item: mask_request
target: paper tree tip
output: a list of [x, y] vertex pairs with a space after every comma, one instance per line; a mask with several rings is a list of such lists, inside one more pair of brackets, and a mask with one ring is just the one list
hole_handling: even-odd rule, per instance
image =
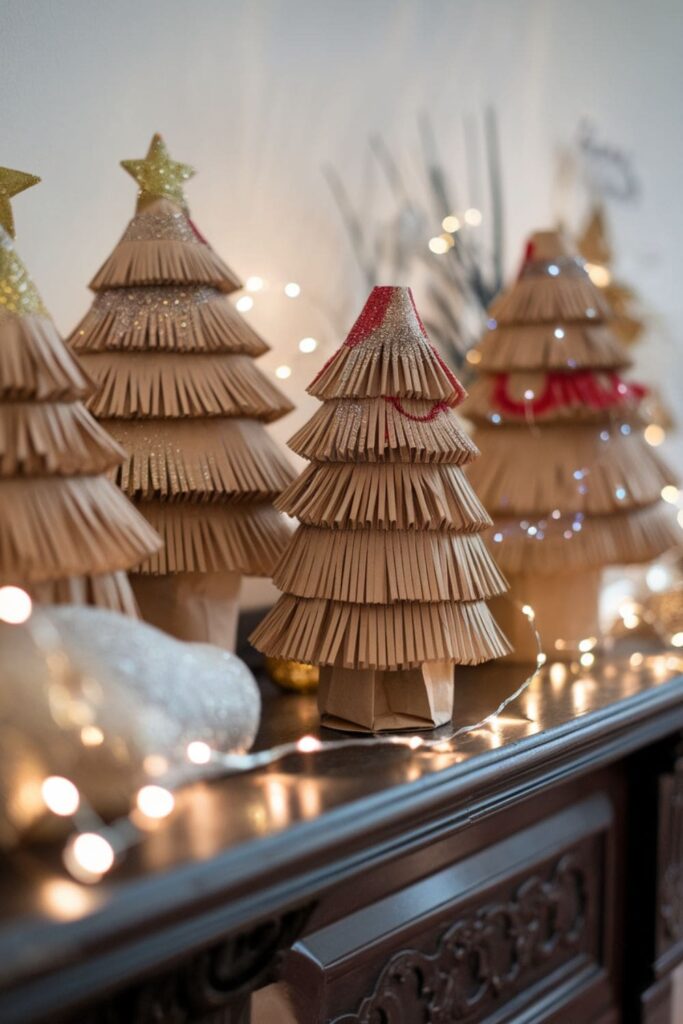
[[535, 261], [547, 261], [558, 260], [576, 255], [575, 250], [565, 234], [558, 230], [535, 231], [528, 240], [525, 251], [524, 263]]
[[4, 167], [0, 167], [0, 224], [10, 236], [14, 237], [14, 223], [10, 199], [16, 195], [40, 182], [40, 178], [34, 175]]
[[138, 185], [138, 208], [155, 199], [167, 199], [186, 210], [186, 202], [183, 189], [184, 183], [194, 176], [196, 172], [191, 166], [172, 160], [161, 135], [157, 132], [152, 139], [145, 159], [125, 160], [121, 161], [122, 168], [132, 176]]

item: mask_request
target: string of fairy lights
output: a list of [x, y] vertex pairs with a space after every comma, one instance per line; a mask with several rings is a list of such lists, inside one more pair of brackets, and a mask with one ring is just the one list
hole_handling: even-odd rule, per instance
[[[63, 775], [47, 775], [41, 782], [40, 791], [45, 811], [70, 822], [70, 834], [64, 845], [62, 859], [67, 872], [78, 882], [93, 884], [104, 878], [144, 836], [149, 827], [155, 827], [174, 812], [177, 789], [189, 781], [183, 776], [177, 786], [164, 777], [165, 785], [151, 773], [134, 794], [130, 813], [113, 821], [103, 821], [72, 780]], [[492, 747], [501, 744], [499, 730], [508, 708], [527, 692], [548, 660], [535, 621], [535, 610], [527, 604], [517, 606], [533, 635], [537, 655], [533, 668], [495, 709], [473, 724], [439, 731], [437, 739], [412, 734], [323, 740], [311, 734], [263, 751], [220, 751], [199, 739], [189, 740], [184, 753], [187, 765], [228, 776], [279, 766], [294, 755], [310, 757], [361, 746], [381, 746], [456, 755], [459, 740], [471, 734], [488, 730]], [[244, 315], [253, 310], [261, 292], [277, 292], [293, 302], [302, 298], [302, 287], [297, 281], [268, 282], [257, 274], [246, 280], [245, 291], [235, 302], [236, 309]], [[465, 226], [477, 229], [483, 219], [481, 211], [472, 207], [459, 214], [450, 214], [441, 221], [442, 232], [429, 239], [428, 248], [436, 256], [445, 255], [455, 245], [455, 236]], [[573, 513], [568, 523], [559, 507], [537, 521], [522, 520], [513, 528], [542, 542], [549, 528], [558, 527], [567, 541], [583, 529], [583, 513]], [[0, 621], [18, 627], [31, 625], [32, 603], [28, 594], [16, 586], [0, 586]], [[578, 641], [577, 659], [569, 665], [557, 662], [550, 665], [549, 682], [552, 687], [564, 682], [572, 671], [588, 670], [594, 665], [599, 638], [591, 635]], [[642, 623], [642, 608], [629, 597], [621, 602], [618, 610], [626, 630], [634, 630]], [[652, 591], [664, 589], [670, 582], [665, 568], [657, 564], [648, 569], [648, 585]], [[683, 496], [677, 487], [668, 484], [662, 491], [662, 498], [678, 508], [678, 522], [683, 528]], [[609, 269], [600, 265], [584, 264], [594, 284], [605, 288], [611, 281]], [[666, 439], [664, 429], [651, 423], [643, 430], [646, 442], [656, 448]], [[81, 731], [80, 742], [93, 746], [104, 741], [100, 728], [93, 726]], [[297, 348], [304, 356], [315, 352], [320, 343], [314, 336], [301, 337]], [[292, 375], [292, 367], [284, 362], [273, 369], [277, 379], [285, 381]], [[580, 468], [573, 474], [580, 494], [586, 491], [585, 471]], [[642, 665], [646, 655], [637, 651], [630, 654], [629, 663], [633, 669]], [[673, 648], [683, 648], [683, 630], [666, 638]], [[575, 706], [578, 714], [586, 710], [585, 693], [577, 691]], [[633, 429], [628, 422], [616, 423], [613, 428], [625, 436]], [[466, 357], [473, 366], [480, 360], [480, 354], [474, 349]], [[522, 719], [529, 724], [532, 705], [529, 697]], [[505, 533], [498, 529], [493, 535], [494, 544], [503, 542]], [[554, 333], [559, 342], [564, 336], [564, 328], [559, 324]], [[536, 396], [529, 388], [523, 399], [531, 404]], [[490, 414], [494, 426], [502, 421], [499, 413]], [[610, 439], [609, 429], [599, 435], [604, 442]], [[551, 263], [548, 274], [561, 272]], [[585, 688], [590, 680], [576, 678]]]
[[[63, 849], [62, 860], [67, 871], [78, 883], [97, 883], [140, 842], [149, 826], [154, 826], [171, 815], [176, 805], [174, 790], [194, 779], [182, 778], [178, 786], [163, 785], [151, 778], [134, 793], [130, 814], [106, 823], [87, 802], [76, 784], [66, 776], [48, 775], [39, 784], [45, 811], [70, 822], [71, 831]], [[323, 740], [311, 735], [305, 735], [294, 741], [256, 752], [216, 750], [203, 740], [192, 740], [186, 745], [185, 756], [188, 765], [211, 767], [211, 776], [241, 774], [279, 765], [293, 755], [316, 755], [363, 746], [401, 747], [439, 753], [455, 753], [457, 740], [471, 733], [491, 730], [494, 738], [492, 745], [497, 745], [495, 729], [504, 721], [502, 716], [508, 707], [526, 692], [547, 660], [535, 622], [535, 613], [529, 605], [519, 606], [532, 631], [537, 651], [535, 666], [496, 708], [474, 724], [439, 732], [438, 738], [426, 738], [416, 735], [400, 735], [361, 737], [338, 740]], [[32, 601], [26, 592], [16, 586], [2, 586], [0, 590], [0, 622], [31, 629]], [[91, 746], [94, 738], [81, 732], [80, 742]], [[69, 659], [66, 651], [61, 650], [62, 662]], [[105, 738], [99, 729], [99, 743]]]

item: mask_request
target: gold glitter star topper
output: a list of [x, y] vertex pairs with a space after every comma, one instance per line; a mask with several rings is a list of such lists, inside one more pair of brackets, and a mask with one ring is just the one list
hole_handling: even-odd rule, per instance
[[135, 180], [139, 186], [138, 199], [138, 209], [151, 200], [159, 198], [165, 198], [186, 209], [186, 203], [183, 191], [183, 183], [190, 179], [196, 172], [191, 166], [171, 160], [167, 149], [161, 135], [154, 134], [146, 158], [142, 159], [121, 161], [121, 165]]
[[14, 237], [14, 221], [10, 201], [12, 197], [40, 182], [40, 178], [31, 174], [7, 168], [0, 167], [0, 224], [10, 236]]

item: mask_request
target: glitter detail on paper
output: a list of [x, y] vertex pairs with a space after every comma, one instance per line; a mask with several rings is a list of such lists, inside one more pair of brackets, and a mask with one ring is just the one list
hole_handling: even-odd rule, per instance
[[121, 166], [132, 176], [139, 186], [138, 199], [139, 206], [146, 201], [162, 198], [176, 203], [185, 209], [186, 204], [182, 185], [196, 174], [191, 166], [171, 160], [163, 139], [159, 134], [154, 134], [146, 158], [142, 159], [121, 161]]
[[122, 237], [122, 241], [174, 241], [197, 244], [202, 244], [201, 240], [194, 231], [187, 217], [181, 212], [156, 212], [151, 211], [138, 214], [131, 221]]
[[14, 244], [8, 233], [0, 227], [0, 310], [17, 315], [32, 315], [48, 316], [48, 313], [36, 288], [15, 249]]

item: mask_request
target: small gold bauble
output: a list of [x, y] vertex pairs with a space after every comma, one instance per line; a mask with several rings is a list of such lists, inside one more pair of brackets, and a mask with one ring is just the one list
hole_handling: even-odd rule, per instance
[[265, 660], [266, 670], [271, 680], [285, 690], [301, 693], [311, 692], [317, 689], [319, 681], [319, 670], [317, 666], [300, 662], [268, 657]]

